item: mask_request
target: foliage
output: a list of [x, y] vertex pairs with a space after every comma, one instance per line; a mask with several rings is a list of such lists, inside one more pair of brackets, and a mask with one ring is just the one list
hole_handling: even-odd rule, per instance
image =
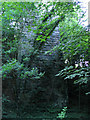
[[[89, 41], [88, 41], [90, 37], [89, 36], [89, 31], [84, 27], [80, 24], [83, 17], [84, 17], [84, 13], [78, 4], [77, 3], [75, 7], [74, 5], [72, 12], [69, 12], [69, 13], [65, 15], [65, 19], [59, 23], [60, 37], [60, 44], [56, 46], [52, 49], [51, 50], [46, 52], [46, 54], [48, 53], [52, 54], [55, 50], [59, 49], [64, 52], [63, 53], [63, 54], [65, 61], [68, 60], [68, 64], [69, 66], [72, 65], [76, 65], [74, 64], [80, 62], [81, 59], [84, 59], [84, 61], [88, 61], [89, 57], [88, 58], [89, 50], [89, 44], [88, 46]], [[70, 7], [73, 6], [72, 3]], [[71, 17], [68, 17], [69, 16]]]
[[14, 58], [18, 59], [18, 48], [19, 50], [18, 46], [20, 46], [20, 42], [21, 36], [23, 36], [24, 32], [23, 34], [24, 20], [22, 19], [26, 18], [26, 15], [28, 18], [30, 17], [28, 16], [27, 15], [30, 14], [31, 15], [33, 10], [35, 9], [35, 5], [33, 3], [29, 3], [28, 5], [28, 2], [24, 3], [25, 2], [15, 2], [17, 3], [11, 2], [3, 2], [2, 5], [2, 46], [3, 44], [2, 49], [3, 47], [2, 51], [3, 49], [2, 53], [3, 63], [7, 62], [7, 60], [12, 60], [10, 59]]
[[[56, 46], [52, 49], [51, 50], [46, 52], [46, 54], [50, 53], [51, 54], [56, 50], [61, 50], [63, 53], [64, 60], [66, 65], [65, 65], [66, 67], [62, 70], [55, 76], [62, 76], [66, 81], [66, 79], [70, 80], [71, 79], [73, 80], [75, 84], [77, 83], [81, 84], [86, 83], [88, 84], [89, 80], [89, 49], [89, 41], [88, 41], [90, 37], [89, 36], [89, 32], [86, 28], [81, 25], [80, 26], [81, 21], [84, 16], [84, 12], [81, 10], [79, 5], [78, 4], [73, 8], [74, 10], [72, 12], [67, 14], [65, 20], [60, 22], [59, 24], [60, 36], [60, 44]], [[84, 64], [86, 64], [86, 62], [88, 62], [88, 66]], [[80, 16], [77, 14], [80, 13]], [[80, 65], [81, 63], [82, 65], [82, 66]], [[75, 66], [78, 65], [78, 67]], [[67, 16], [69, 15], [70, 17]], [[75, 12], [76, 11], [78, 12]]]
[[[14, 108], [15, 113], [19, 116], [20, 116], [20, 117], [24, 115], [23, 113], [22, 115], [22, 111], [24, 111], [27, 107], [27, 105], [29, 105], [30, 98], [32, 101], [33, 96], [38, 93], [38, 88], [36, 93], [35, 89], [37, 86], [36, 82], [37, 83], [40, 84], [40, 81], [36, 81], [37, 80], [38, 80], [45, 74], [43, 73], [39, 73], [37, 68], [32, 68], [31, 70], [27, 68], [25, 68], [23, 64], [21, 64], [17, 61], [16, 60], [12, 60], [12, 61], [7, 63], [2, 66], [3, 70], [3, 86], [4, 90], [6, 89], [10, 89], [10, 91], [9, 92], [13, 94], [9, 96], [9, 99], [13, 99], [12, 98], [14, 99], [10, 101], [10, 103], [7, 104], [7, 102], [8, 100], [6, 95], [5, 100], [3, 104], [3, 110], [3, 114], [5, 114], [4, 112], [7, 111], [7, 114], [5, 115], [10, 114], [9, 111], [6, 110], [6, 106], [8, 106], [8, 105], [12, 106], [11, 108], [10, 106], [10, 108], [12, 112]], [[9, 87], [4, 87], [7, 85]], [[4, 101], [4, 96], [3, 99]], [[29, 83], [29, 87], [28, 85]], [[23, 103], [23, 107], [22, 105]], [[19, 107], [21, 108], [18, 108]]]
[[78, 84], [77, 83], [81, 84], [85, 83], [86, 85], [89, 80], [89, 75], [90, 67], [89, 66], [87, 67], [82, 67], [78, 69], [79, 68], [75, 68], [75, 70], [73, 66], [67, 67], [67, 65], [64, 69], [59, 72], [60, 73], [55, 76], [59, 76], [59, 75], [65, 78], [63, 79], [66, 80], [68, 79], [71, 80], [69, 79], [73, 80], [74, 78], [74, 84]]
[[[56, 45], [52, 50], [46, 52], [52, 53], [51, 54], [56, 50], [60, 51], [64, 57], [64, 61], [68, 61], [65, 68], [59, 72], [60, 73], [56, 76], [61, 76], [65, 79], [75, 79], [78, 80], [74, 82], [79, 83], [81, 83], [80, 84], [89, 82], [88, 81], [89, 70], [89, 66], [87, 67], [75, 68], [75, 61], [76, 63], [80, 62], [80, 59], [88, 60], [88, 55], [87, 57], [88, 49], [88, 31], [85, 29], [77, 22], [79, 18], [77, 13], [75, 12], [78, 11], [79, 7], [76, 2], [52, 2], [54, 3], [48, 2], [47, 4], [42, 2], [38, 3], [30, 2], [3, 2], [2, 5], [2, 48], [3, 46], [2, 53], [3, 58], [2, 60], [3, 66], [2, 64], [3, 72], [2, 70], [3, 80], [3, 86], [4, 90], [9, 89], [9, 91], [4, 91], [3, 100], [4, 104], [3, 106], [4, 110], [7, 114], [9, 113], [5, 110], [7, 109], [5, 105], [6, 105], [8, 101], [10, 106], [12, 106], [12, 110], [12, 111], [17, 114], [16, 116], [20, 117], [24, 117], [25, 114], [30, 114], [30, 109], [35, 110], [35, 105], [34, 107], [29, 106], [31, 105], [33, 106], [33, 104], [38, 106], [38, 101], [43, 98], [42, 97], [46, 95], [46, 97], [48, 100], [51, 96], [47, 97], [49, 91], [45, 89], [47, 88], [46, 87], [49, 82], [50, 86], [50, 88], [53, 84], [53, 80], [51, 84], [50, 82], [49, 78], [47, 81], [46, 73], [49, 74], [47, 68], [43, 70], [43, 72], [38, 69], [39, 65], [36, 65], [34, 61], [38, 58], [39, 53], [42, 52], [42, 48], [50, 37], [55, 28], [59, 25], [61, 39], [60, 37], [60, 43], [57, 47]], [[26, 38], [25, 33], [25, 29], [26, 30], [28, 34], [33, 33], [34, 35], [32, 40], [32, 38], [28, 38], [28, 42], [26, 47], [33, 41], [32, 45], [33, 47], [28, 50], [28, 54], [25, 54], [23, 59], [21, 54], [19, 54], [19, 50], [22, 43], [21, 38], [27, 39]], [[64, 107], [64, 108], [57, 118], [59, 118], [63, 119], [65, 116], [67, 107]], [[43, 75], [45, 80], [43, 80], [42, 81]], [[10, 94], [8, 99], [7, 94]], [[53, 87], [49, 90], [52, 91]], [[57, 82], [55, 79], [55, 83], [57, 84]], [[10, 99], [10, 101], [7, 100]], [[13, 111], [14, 108], [15, 111]], [[26, 113], [23, 112], [26, 111]], [[34, 29], [31, 28], [36, 28]], [[76, 78], [78, 75], [77, 79]]]
[[36, 68], [32, 68], [30, 71], [27, 67], [26, 69], [23, 64], [20, 64], [16, 59], [11, 61], [10, 61], [2, 66], [3, 72], [3, 77], [5, 80], [8, 74], [8, 78], [10, 73], [10, 77], [12, 73], [15, 72], [17, 73], [17, 77], [18, 75], [18, 74], [21, 70], [21, 74], [19, 74], [19, 76], [21, 79], [25, 79], [29, 77], [31, 78], [29, 79], [38, 79], [44, 75], [44, 73], [42, 74], [43, 73], [38, 73], [38, 69]]
[[[77, 21], [76, 22], [74, 18], [74, 22], [72, 16], [71, 17], [71, 18], [68, 18], [64, 21], [60, 22], [59, 27], [60, 25], [60, 36], [61, 36], [60, 40], [60, 44], [57, 46], [56, 46], [51, 50], [46, 53], [50, 53], [49, 52], [51, 53], [56, 50], [58, 49], [62, 50], [64, 55], [64, 59], [69, 61], [69, 64], [72, 64], [72, 60], [74, 64], [76, 61], [77, 63], [81, 60], [80, 59], [88, 60], [88, 54], [87, 54], [89, 51], [88, 41], [89, 37], [89, 32], [84, 28], [80, 25], [79, 24]], [[62, 26], [63, 24], [63, 28]]]
[[63, 117], [64, 119], [66, 114], [67, 108], [68, 107], [64, 107], [61, 112], [61, 113], [58, 114], [57, 118], [61, 118], [59, 119], [63, 120]]

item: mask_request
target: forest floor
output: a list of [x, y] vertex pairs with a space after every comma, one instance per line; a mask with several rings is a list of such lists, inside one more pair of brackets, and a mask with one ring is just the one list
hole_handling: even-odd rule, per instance
[[[22, 118], [25, 120], [29, 119], [32, 120], [38, 120], [36, 119], [41, 120], [57, 120], [58, 113], [60, 113], [60, 109], [58, 108], [53, 108], [55, 109], [49, 108], [45, 109], [47, 110], [42, 109], [42, 110], [39, 108], [35, 108], [37, 109], [30, 114], [27, 114], [22, 117], [19, 118], [23, 119]], [[71, 119], [76, 120], [90, 120], [90, 115], [88, 113], [88, 109], [86, 107], [82, 107], [80, 110], [78, 106], [72, 106], [68, 108], [67, 111], [66, 115], [65, 120], [73, 120]], [[18, 117], [16, 117], [17, 115], [13, 112], [10, 113], [12, 114], [8, 114], [5, 118], [9, 118], [7, 119], [12, 118], [17, 118], [17, 120], [18, 120]], [[3, 118], [2, 120], [4, 120]]]

